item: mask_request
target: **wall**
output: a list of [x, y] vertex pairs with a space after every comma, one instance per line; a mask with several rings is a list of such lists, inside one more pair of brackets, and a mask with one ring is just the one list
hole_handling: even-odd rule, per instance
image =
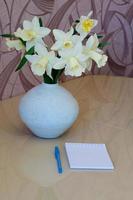
[[[94, 65], [90, 73], [91, 74], [103, 74], [112, 75], [133, 77], [133, 0], [0, 0], [0, 32], [5, 33], [14, 32], [22, 23], [23, 19], [32, 19], [33, 15], [41, 16], [45, 25], [51, 28], [55, 28], [59, 27], [63, 30], [67, 30], [72, 22], [77, 19], [81, 15], [87, 15], [90, 10], [93, 10], [93, 17], [99, 20], [99, 24], [94, 31], [105, 35], [105, 40], [112, 43], [105, 49], [109, 57], [109, 60], [107, 65], [101, 69], [97, 69]], [[37, 84], [41, 82], [41, 79], [33, 75], [28, 65], [23, 71], [15, 72], [16, 65], [18, 64], [21, 55], [14, 51], [9, 52], [5, 46], [4, 41], [0, 38], [0, 99], [8, 98], [21, 93], [28, 90]], [[62, 76], [62, 81], [66, 81], [66, 78]]]

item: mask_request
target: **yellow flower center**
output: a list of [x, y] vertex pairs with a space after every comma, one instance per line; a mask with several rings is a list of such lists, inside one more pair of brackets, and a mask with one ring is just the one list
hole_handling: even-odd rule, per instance
[[36, 64], [36, 67], [41, 68], [46, 68], [48, 63], [48, 58], [46, 57], [41, 58]]
[[87, 19], [82, 22], [82, 27], [83, 31], [87, 32], [91, 32], [89, 31], [93, 28], [94, 24], [93, 20], [89, 19]]
[[24, 33], [24, 36], [28, 39], [26, 40], [31, 40], [35, 38], [36, 38], [37, 34], [36, 32], [31, 29], [32, 30], [24, 30], [23, 35]]
[[72, 42], [70, 41], [65, 41], [63, 45], [65, 49], [66, 48], [72, 48], [73, 46]]

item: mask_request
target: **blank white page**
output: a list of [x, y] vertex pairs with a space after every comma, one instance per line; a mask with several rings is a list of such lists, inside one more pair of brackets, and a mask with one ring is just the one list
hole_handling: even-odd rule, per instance
[[109, 155], [106, 148], [105, 144], [97, 144], [79, 143], [65, 143], [65, 147], [69, 163], [70, 167], [70, 168], [79, 169], [91, 169], [110, 170], [114, 169], [114, 167]]

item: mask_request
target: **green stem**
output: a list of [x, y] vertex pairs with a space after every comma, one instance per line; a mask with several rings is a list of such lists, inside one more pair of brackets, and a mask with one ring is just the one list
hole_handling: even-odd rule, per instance
[[52, 75], [53, 79], [50, 78], [46, 73], [43, 75], [43, 79], [44, 83], [52, 84], [56, 84], [58, 82], [59, 78], [60, 77], [64, 70], [64, 68], [60, 70], [52, 69]]
[[44, 83], [51, 84], [53, 84], [53, 80], [45, 73], [43, 76], [43, 79]]
[[54, 81], [55, 81], [56, 84], [59, 79], [64, 70], [64, 68], [62, 69], [57, 71]]

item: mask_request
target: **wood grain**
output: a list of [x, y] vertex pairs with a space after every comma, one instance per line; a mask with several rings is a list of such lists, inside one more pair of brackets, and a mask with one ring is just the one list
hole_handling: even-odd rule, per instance
[[[78, 100], [80, 107], [80, 113], [78, 118], [72, 128], [61, 137], [57, 139], [40, 139], [32, 135], [32, 133], [24, 126], [19, 117], [18, 112], [18, 105], [21, 97], [15, 97], [11, 99], [0, 102], [0, 199], [5, 200], [41, 200], [45, 199], [50, 200], [69, 200], [67, 199], [80, 200], [96, 199], [103, 200], [118, 200], [133, 199], [133, 193], [132, 187], [133, 183], [133, 123], [133, 80], [128, 78], [100, 76], [88, 76], [70, 81], [63, 84]], [[77, 142], [100, 143], [105, 143], [109, 151], [115, 167], [114, 172], [78, 171], [74, 171], [69, 168], [64, 147], [64, 142]], [[53, 155], [54, 146], [58, 144], [61, 149], [64, 172], [62, 175], [58, 175], [56, 171], [56, 164]]]

